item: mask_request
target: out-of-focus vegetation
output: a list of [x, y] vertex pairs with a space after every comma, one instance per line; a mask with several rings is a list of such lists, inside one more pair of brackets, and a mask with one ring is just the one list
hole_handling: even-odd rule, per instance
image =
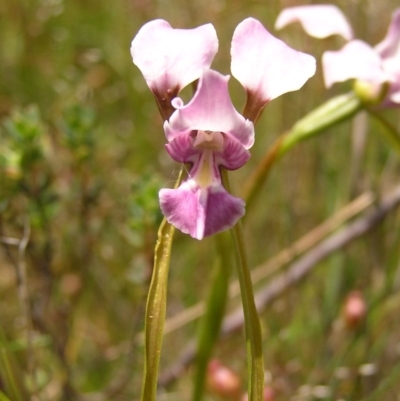
[[[165, 18], [175, 27], [192, 27], [212, 21], [220, 38], [220, 51], [212, 66], [229, 74], [229, 45], [234, 28], [244, 17], [255, 16], [272, 32], [275, 18], [283, 7], [307, 3], [298, 1], [244, 1], [122, 0], [117, 2], [66, 0], [15, 0], [0, 3], [0, 119], [0, 399], [5, 401], [40, 400], [138, 400], [140, 392], [143, 363], [143, 319], [157, 230], [162, 217], [158, 207], [158, 189], [173, 184], [180, 168], [164, 152], [165, 140], [157, 107], [138, 69], [132, 64], [129, 48], [131, 39], [145, 22], [155, 18]], [[400, 213], [394, 211], [377, 229], [318, 264], [303, 282], [285, 291], [261, 316], [268, 384], [273, 390], [273, 400], [400, 400]], [[380, 136], [381, 126], [360, 113], [352, 122], [342, 124], [296, 147], [275, 166], [246, 219], [245, 232], [251, 266], [256, 266], [275, 255], [359, 195], [370, 190], [384, 193], [400, 183], [400, 158]], [[232, 174], [237, 194], [273, 140], [308, 112], [332, 96], [350, 89], [349, 82], [325, 91], [320, 69], [301, 91], [288, 94], [270, 104], [259, 123], [251, 161], [242, 169]], [[169, 284], [168, 317], [181, 312], [206, 297], [214, 254], [213, 237], [198, 242], [178, 232], [174, 242]], [[384, 37], [396, 0], [333, 2], [344, 10], [359, 37], [374, 45]], [[297, 49], [313, 54], [319, 60], [324, 49], [340, 48], [343, 43], [340, 38], [310, 39], [295, 25], [275, 34]], [[245, 349], [242, 332], [237, 332], [216, 346], [215, 355], [245, 380], [246, 374]], [[162, 359], [162, 371], [175, 361], [184, 345], [197, 333], [195, 321], [165, 335]], [[159, 400], [187, 400], [192, 386], [190, 368], [165, 390]], [[355, 298], [366, 308], [357, 322], [345, 310]], [[245, 100], [240, 88], [231, 80], [232, 94], [239, 111]], [[399, 130], [399, 110], [381, 112]], [[218, 399], [210, 390], [205, 399]], [[260, 289], [269, 282], [265, 279], [256, 286]]]

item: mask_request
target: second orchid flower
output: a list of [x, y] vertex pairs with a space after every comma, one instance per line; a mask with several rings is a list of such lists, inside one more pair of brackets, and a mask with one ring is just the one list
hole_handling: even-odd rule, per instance
[[325, 84], [327, 88], [338, 82], [355, 79], [365, 100], [378, 102], [382, 101], [381, 105], [387, 107], [400, 107], [400, 8], [394, 11], [386, 36], [380, 43], [373, 47], [361, 40], [353, 39], [354, 35], [351, 27], [342, 12], [335, 5], [325, 4], [321, 5], [298, 6], [285, 9], [279, 15], [276, 22], [276, 28], [279, 29], [293, 22], [300, 22], [307, 33], [312, 36], [319, 38], [324, 38], [334, 34], [339, 35], [348, 41], [339, 51], [328, 51], [323, 54], [322, 62]]

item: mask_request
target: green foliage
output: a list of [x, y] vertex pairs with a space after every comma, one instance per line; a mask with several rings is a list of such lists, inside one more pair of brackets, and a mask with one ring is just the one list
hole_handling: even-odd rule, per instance
[[37, 106], [31, 106], [24, 110], [15, 110], [10, 117], [5, 120], [3, 125], [5, 132], [2, 136], [4, 140], [2, 144], [4, 148], [2, 152], [1, 165], [8, 177], [16, 179], [23, 179], [23, 175], [33, 169], [43, 160], [45, 149], [43, 126]]
[[140, 244], [146, 236], [145, 233], [152, 229], [152, 227], [157, 227], [161, 223], [162, 217], [159, 206], [158, 199], [158, 192], [162, 184], [161, 181], [156, 173], [144, 172], [141, 176], [137, 177], [137, 180], [132, 184], [129, 202], [129, 226], [138, 242]]
[[63, 134], [64, 144], [71, 150], [78, 161], [83, 161], [89, 159], [93, 154], [95, 142], [93, 137], [94, 131], [95, 115], [93, 110], [78, 104], [74, 104], [65, 110], [63, 114], [62, 119], [59, 125]]

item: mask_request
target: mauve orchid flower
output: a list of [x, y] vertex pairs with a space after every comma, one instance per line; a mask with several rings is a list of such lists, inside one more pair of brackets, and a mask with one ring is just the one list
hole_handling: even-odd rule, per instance
[[198, 89], [192, 100], [185, 106], [178, 97], [173, 103], [177, 108], [176, 112], [171, 116], [170, 120], [165, 122], [164, 127], [168, 141], [166, 148], [171, 157], [178, 162], [185, 163], [190, 163], [189, 178], [178, 189], [162, 189], [159, 194], [161, 210], [168, 221], [183, 232], [189, 234], [193, 237], [199, 239], [209, 235], [232, 227], [245, 213], [245, 205], [243, 200], [232, 196], [226, 191], [221, 182], [220, 171], [221, 166], [231, 171], [245, 165], [250, 156], [248, 149], [254, 144], [254, 128], [253, 123], [247, 120], [236, 111], [231, 101], [228, 90], [228, 76], [224, 76], [215, 71], [207, 70], [200, 79]]
[[300, 22], [307, 33], [314, 37], [321, 38], [336, 34], [349, 41], [340, 51], [328, 51], [324, 53], [322, 60], [325, 84], [328, 88], [337, 82], [341, 82], [354, 78], [360, 84], [368, 89], [368, 95], [372, 100], [381, 98], [382, 91], [388, 90], [382, 105], [387, 106], [400, 106], [400, 8], [394, 11], [387, 34], [383, 41], [374, 47], [360, 40], [351, 40], [353, 36], [351, 28], [345, 17], [338, 8], [332, 5], [311, 5], [290, 8], [283, 10], [276, 21], [276, 28], [281, 28], [293, 22]]
[[[238, 25], [233, 36], [231, 49], [232, 61], [232, 73], [245, 88], [248, 98], [245, 117], [237, 112], [231, 101], [228, 88], [229, 77], [209, 69], [212, 60], [217, 50], [218, 43], [213, 26], [207, 25], [191, 30], [172, 29], [167, 22], [160, 20], [150, 22], [144, 26], [133, 40], [131, 50], [134, 63], [138, 66], [156, 97], [165, 120], [164, 129], [168, 143], [165, 149], [175, 161], [189, 165], [188, 178], [176, 189], [161, 189], [159, 194], [161, 210], [168, 222], [197, 240], [230, 228], [245, 214], [245, 204], [243, 200], [228, 193], [221, 182], [221, 169], [234, 170], [243, 166], [250, 157], [249, 149], [254, 144], [254, 124], [261, 111], [268, 102], [284, 93], [299, 89], [315, 72], [315, 59], [311, 56], [295, 51], [269, 33], [260, 22], [252, 18], [248, 18]], [[179, 90], [198, 78], [199, 82], [195, 95], [186, 105], [176, 96]], [[166, 113], [168, 101], [172, 110]]]

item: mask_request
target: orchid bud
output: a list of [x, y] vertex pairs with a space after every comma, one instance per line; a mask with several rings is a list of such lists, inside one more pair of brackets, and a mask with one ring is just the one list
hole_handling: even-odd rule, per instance
[[242, 386], [241, 379], [236, 373], [227, 367], [221, 364], [219, 360], [213, 359], [215, 360], [211, 360], [208, 366], [207, 379], [207, 386], [209, 391], [225, 399], [235, 400], [239, 398], [242, 390]]
[[365, 103], [373, 105], [380, 104], [385, 98], [388, 92], [389, 88], [389, 84], [385, 83], [381, 84], [362, 80], [355, 80], [353, 87], [354, 91], [361, 101]]
[[74, 273], [67, 273], [62, 276], [60, 283], [60, 287], [63, 294], [69, 297], [75, 296], [75, 295], [79, 294], [80, 290], [81, 290], [83, 285], [81, 277], [78, 274]]
[[347, 328], [352, 329], [358, 328], [364, 319], [367, 312], [366, 302], [361, 292], [357, 291], [352, 291], [348, 296], [345, 302], [344, 307], [344, 318]]

